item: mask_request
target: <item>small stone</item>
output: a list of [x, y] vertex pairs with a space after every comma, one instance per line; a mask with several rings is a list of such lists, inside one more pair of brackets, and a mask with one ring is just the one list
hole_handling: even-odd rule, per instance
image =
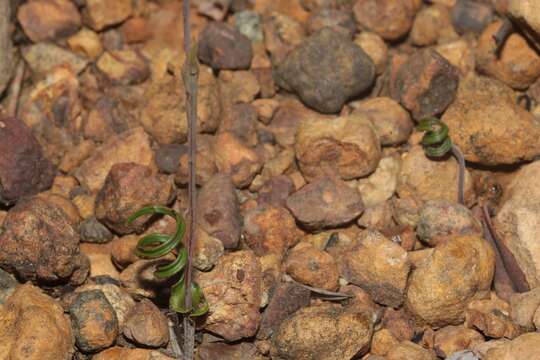
[[38, 193], [51, 187], [54, 177], [54, 168], [48, 159], [46, 159], [40, 145], [32, 133], [31, 129], [21, 121], [15, 118], [8, 117], [0, 119], [0, 202], [6, 205], [16, 203], [20, 198]]
[[510, 300], [511, 310], [511, 316], [514, 323], [528, 330], [533, 330], [535, 325], [534, 322], [535, 314], [537, 313], [540, 306], [540, 288], [535, 288], [530, 291], [522, 293], [513, 294]]
[[99, 37], [97, 33], [87, 28], [82, 28], [81, 30], [67, 39], [67, 43], [72, 51], [77, 54], [82, 55], [92, 60], [96, 60], [103, 52], [103, 46]]
[[261, 324], [257, 335], [257, 339], [267, 339], [272, 336], [274, 332], [284, 320], [300, 309], [309, 305], [311, 291], [293, 282], [285, 282], [287, 283], [282, 283], [275, 289], [263, 314]]
[[152, 30], [149, 23], [146, 18], [140, 17], [135, 17], [129, 19], [122, 24], [121, 30], [126, 43], [130, 44], [143, 42], [146, 41], [152, 37]]
[[456, 325], [464, 321], [466, 305], [472, 300], [483, 297], [489, 291], [494, 274], [495, 258], [494, 251], [487, 241], [477, 236], [457, 236], [439, 244], [432, 253], [413, 270], [410, 276], [405, 302], [405, 306], [417, 319], [434, 327], [441, 327], [447, 325]]
[[309, 34], [315, 33], [326, 27], [330, 28], [347, 36], [352, 37], [356, 31], [356, 23], [352, 13], [348, 10], [342, 9], [322, 8], [312, 13], [307, 23], [307, 29]]
[[477, 68], [481, 71], [503, 82], [507, 85], [515, 89], [525, 89], [533, 83], [540, 75], [540, 55], [528, 44], [527, 39], [523, 37], [518, 33], [511, 34], [502, 46], [500, 53], [495, 50], [497, 46], [493, 37], [502, 25], [502, 21], [496, 21], [488, 26], [479, 38], [476, 53]]
[[[444, 200], [452, 202], [457, 202], [458, 196], [458, 163], [452, 156], [444, 160], [432, 160], [425, 155], [424, 149], [420, 146], [415, 146], [402, 156], [401, 170], [398, 180], [397, 193], [400, 198], [413, 198], [417, 201], [440, 200]], [[465, 200], [467, 204], [473, 199], [474, 193], [472, 179], [468, 170], [465, 170], [464, 188]]]
[[520, 336], [513, 340], [490, 349], [483, 358], [485, 360], [498, 360], [529, 359], [533, 359], [538, 356], [538, 348], [540, 345], [540, 333], [528, 333]]
[[75, 196], [72, 200], [73, 203], [77, 208], [80, 215], [83, 219], [88, 219], [94, 216], [95, 204], [95, 195], [84, 194], [80, 194]]
[[420, 219], [416, 228], [417, 236], [423, 241], [431, 246], [435, 246], [449, 237], [455, 235], [482, 235], [483, 230], [482, 226], [469, 209], [462, 205], [442, 200], [436, 201], [428, 201], [421, 210], [420, 215]]
[[532, 159], [540, 153], [540, 144], [537, 140], [540, 135], [540, 127], [531, 114], [516, 104], [512, 90], [500, 82], [490, 78], [477, 76], [471, 74], [460, 82], [457, 98], [441, 118], [449, 126], [449, 134], [453, 142], [460, 147], [466, 160], [486, 165], [512, 164]]
[[115, 312], [113, 308], [103, 293], [98, 290], [90, 290], [79, 294], [71, 305], [69, 310], [75, 334], [77, 347], [84, 352], [97, 352], [112, 345], [116, 339], [118, 332], [118, 322]]
[[407, 258], [407, 252], [401, 248], [398, 244], [394, 243], [378, 232], [368, 230], [360, 235], [357, 245], [343, 252], [338, 261], [341, 275], [348, 281], [362, 288], [368, 292], [375, 301], [384, 305], [395, 307], [399, 307], [403, 301], [409, 273], [410, 269], [410, 264]]
[[120, 0], [112, 2], [105, 0], [86, 0], [86, 7], [83, 13], [83, 21], [94, 30], [99, 31], [109, 26], [117, 24], [128, 18], [132, 13], [133, 9], [131, 0]]
[[0, 235], [0, 265], [4, 268], [16, 273], [18, 277], [24, 280], [41, 281], [60, 281], [64, 282], [70, 279], [82, 265], [83, 261], [79, 252], [79, 236], [72, 222], [62, 209], [53, 203], [37, 197], [31, 197], [11, 208], [3, 224], [4, 231]]
[[199, 36], [198, 57], [200, 61], [211, 66], [215, 70], [230, 69], [228, 70], [249, 69], [253, 53], [250, 40], [235, 29], [223, 23], [214, 22], [206, 26]]
[[276, 111], [280, 104], [277, 100], [273, 99], [256, 99], [251, 104], [255, 109], [257, 113], [258, 119], [260, 121], [264, 124], [267, 125], [270, 123]]
[[224, 246], [220, 239], [211, 236], [203, 230], [197, 227], [196, 241], [193, 250], [193, 266], [199, 270], [204, 271], [208, 271], [215, 265], [218, 260], [224, 253]]
[[218, 238], [223, 244], [226, 249], [233, 249], [237, 247], [240, 237], [240, 219], [238, 199], [230, 176], [222, 174], [217, 174], [204, 185], [199, 192], [197, 205], [198, 222], [200, 227], [211, 236]]
[[24, 59], [33, 73], [39, 76], [47, 75], [52, 69], [61, 65], [67, 66], [76, 74], [80, 73], [85, 69], [88, 64], [88, 60], [54, 44], [45, 42], [42, 42], [21, 48], [21, 54]]
[[169, 286], [168, 279], [164, 279], [156, 278], [154, 274], [158, 266], [162, 266], [169, 263], [174, 260], [174, 256], [168, 255], [167, 257], [154, 260], [139, 260], [126, 267], [120, 274], [120, 281], [122, 285], [130, 295], [136, 299], [140, 299], [142, 297], [151, 298], [155, 298], [163, 292], [164, 287]]
[[475, 69], [475, 62], [474, 49], [468, 41], [464, 39], [460, 39], [458, 40], [439, 45], [435, 47], [435, 50], [442, 56], [451, 64], [459, 69], [462, 75], [467, 75]]
[[131, 162], [148, 166], [154, 166], [153, 152], [150, 146], [150, 140], [148, 136], [141, 127], [139, 127], [124, 132], [118, 135], [112, 137], [106, 142], [95, 150], [93, 155], [85, 161], [75, 172], [75, 176], [81, 184], [94, 193], [101, 189], [112, 166], [117, 163], [124, 162]]
[[169, 333], [168, 320], [166, 316], [160, 312], [158, 308], [149, 300], [144, 299], [135, 305], [128, 316], [123, 328], [123, 334], [129, 339], [134, 341], [138, 344], [151, 347], [160, 347], [166, 345], [169, 340]]
[[116, 232], [122, 234], [126, 234], [138, 230], [140, 230], [146, 219], [138, 219], [132, 224], [127, 224], [128, 218], [141, 208], [152, 205], [167, 205], [172, 195], [172, 185], [165, 175], [157, 174], [153, 174], [152, 169], [146, 166], [133, 163], [119, 163], [112, 166], [103, 186], [97, 195], [95, 213], [98, 220]]
[[212, 271], [205, 273], [197, 273], [196, 280], [202, 290], [210, 306], [209, 314], [205, 324], [205, 329], [214, 333], [229, 341], [234, 341], [246, 337], [255, 336], [261, 320], [259, 309], [261, 303], [262, 287], [262, 279], [261, 268], [258, 258], [250, 251], [237, 251], [221, 257]]
[[257, 12], [250, 10], [244, 10], [239, 12], [235, 13], [235, 26], [239, 33], [245, 36], [253, 42], [262, 42], [264, 39], [262, 28], [262, 23], [261, 16]]
[[326, 28], [308, 38], [298, 47], [287, 55], [286, 59], [277, 67], [275, 75], [277, 84], [287, 90], [296, 92], [305, 104], [322, 113], [334, 113], [339, 112], [346, 101], [350, 98], [358, 95], [369, 88], [374, 81], [375, 73], [375, 66], [367, 54], [359, 47], [354, 44], [347, 36], [330, 29]]
[[412, 43], [417, 46], [425, 46], [432, 45], [436, 43], [444, 43], [459, 38], [452, 25], [450, 11], [447, 7], [435, 4], [434, 5], [428, 6], [420, 10], [414, 20], [410, 35]]
[[19, 283], [14, 276], [4, 270], [0, 269], [0, 305], [4, 305], [6, 301], [9, 297], [15, 290]]
[[291, 195], [286, 202], [286, 206], [300, 223], [311, 229], [321, 229], [329, 227], [335, 227], [346, 224], [360, 216], [364, 209], [364, 206], [360, 194], [341, 180], [327, 177], [323, 177], [316, 180]]
[[492, 20], [494, 15], [493, 7], [488, 4], [473, 0], [458, 0], [451, 10], [452, 18], [452, 22], [456, 30], [460, 33], [465, 33], [472, 32], [479, 35]]
[[273, 177], [266, 181], [258, 191], [258, 195], [257, 202], [259, 206], [272, 205], [272, 206], [285, 207], [286, 199], [295, 191], [295, 186], [290, 176], [281, 175]]
[[226, 107], [228, 104], [243, 103], [249, 103], [253, 101], [261, 89], [258, 79], [253, 71], [247, 71], [243, 70], [239, 71], [234, 71], [224, 70], [219, 72], [219, 91], [222, 107]]
[[[210, 135], [202, 134], [198, 136], [197, 143], [197, 150], [196, 155], [197, 159], [196, 180], [197, 185], [204, 186], [218, 171], [215, 161], [215, 153], [214, 149], [215, 137]], [[179, 153], [179, 157], [176, 163], [177, 170], [175, 176], [175, 183], [186, 187], [189, 182], [190, 173], [189, 172], [189, 150], [187, 144], [180, 145]], [[160, 155], [159, 154], [156, 154], [156, 158]]]
[[66, 152], [58, 165], [59, 170], [65, 173], [69, 173], [73, 170], [81, 165], [83, 161], [90, 157], [96, 145], [92, 140], [84, 140], [75, 146], [70, 152]]
[[383, 73], [386, 67], [388, 59], [388, 47], [380, 36], [375, 33], [364, 31], [357, 35], [354, 40], [354, 43], [362, 48], [366, 54], [370, 57], [376, 68], [376, 73], [379, 75]]
[[415, 14], [412, 8], [407, 5], [407, 1], [401, 0], [355, 0], [353, 9], [356, 20], [360, 26], [376, 33], [386, 40], [396, 40], [404, 36], [411, 28]]
[[295, 280], [303, 284], [313, 287], [333, 291], [337, 290], [339, 274], [336, 262], [332, 256], [326, 252], [318, 249], [311, 244], [305, 242], [301, 242], [289, 252], [284, 264], [286, 272]]
[[64, 312], [61, 306], [52, 298], [42, 292], [39, 288], [28, 284], [18, 286], [15, 291], [0, 308], [0, 317], [2, 325], [0, 329], [0, 338], [2, 338], [2, 345], [0, 351], [0, 357], [7, 359], [46, 360], [71, 360], [74, 352], [74, 339], [69, 318]]
[[400, 102], [405, 108], [411, 112], [414, 119], [419, 120], [423, 118], [440, 114], [454, 101], [459, 83], [459, 70], [433, 49], [426, 49], [414, 53], [399, 69], [395, 83], [392, 86], [391, 92], [395, 100]]
[[111, 243], [111, 255], [113, 263], [119, 268], [122, 269], [135, 262], [139, 259], [135, 252], [136, 246], [140, 238], [136, 235], [128, 235], [121, 237], [115, 237]]
[[265, 46], [266, 50], [270, 53], [273, 64], [281, 64], [290, 52], [300, 45], [306, 36], [306, 32], [303, 24], [297, 21], [297, 20], [282, 13], [272, 12], [263, 18], [263, 27]]
[[111, 243], [102, 244], [82, 243], [80, 247], [82, 253], [88, 258], [90, 265], [90, 277], [103, 276], [107, 276], [114, 279], [118, 279], [120, 277], [117, 269], [113, 263], [111, 257]]
[[229, 132], [236, 136], [242, 143], [248, 146], [256, 146], [258, 143], [256, 128], [257, 118], [257, 113], [255, 109], [252, 105], [245, 103], [239, 103], [227, 106], [223, 109], [222, 118], [220, 125], [219, 132]]
[[[443, 358], [447, 358], [451, 355], [463, 350], [468, 349], [477, 344], [484, 342], [484, 337], [478, 331], [461, 326], [447, 326], [435, 332], [434, 339], [434, 349], [438, 356]], [[462, 359], [465, 360], [468, 358], [464, 357], [460, 358], [456, 356], [456, 360]]]
[[373, 334], [370, 351], [371, 354], [376, 355], [383, 357], [386, 356], [389, 351], [398, 346], [400, 342], [396, 339], [388, 329], [383, 328]]
[[358, 190], [361, 195], [366, 208], [372, 207], [383, 203], [392, 197], [396, 191], [401, 164], [401, 158], [394, 156], [389, 156], [381, 159], [374, 173], [367, 177], [358, 180]]
[[351, 115], [330, 120], [316, 118], [304, 120], [299, 126], [295, 147], [296, 157], [303, 175], [309, 180], [322, 176], [332, 176], [337, 175], [344, 180], [349, 180], [368, 175], [375, 170], [380, 159], [381, 155], [380, 143], [369, 117], [361, 113], [356, 113]]
[[465, 314], [465, 321], [464, 326], [471, 328], [475, 328], [482, 332], [485, 336], [492, 338], [500, 338], [504, 337], [512, 339], [520, 335], [523, 331], [519, 326], [513, 323], [510, 315], [511, 309], [509, 304], [493, 296], [491, 299], [472, 300], [467, 306]]
[[197, 349], [197, 359], [200, 360], [262, 360], [264, 359], [259, 353], [258, 349], [254, 344], [246, 342], [235, 344], [228, 344], [220, 342], [203, 342]]
[[96, 66], [113, 84], [120, 85], [132, 85], [141, 83], [148, 79], [150, 75], [150, 70], [146, 61], [140, 54], [132, 50], [118, 50], [110, 52], [105, 52], [97, 61]]
[[99, 353], [93, 356], [92, 360], [123, 360], [127, 359], [134, 360], [173, 360], [174, 358], [165, 355], [159, 351], [155, 350], [139, 349], [135, 349], [116, 346]]
[[81, 223], [79, 228], [81, 239], [81, 241], [85, 242], [94, 243], [104, 243], [108, 242], [113, 239], [113, 234], [102, 224], [94, 217], [91, 217]]
[[[167, 174], [175, 174], [179, 167], [180, 158], [186, 151], [185, 147], [179, 144], [174, 143], [172, 144], [165, 144], [160, 146], [156, 151], [156, 164], [160, 172]], [[199, 145], [199, 142], [196, 143]]]
[[49, 40], [54, 40], [68, 36], [77, 31], [81, 25], [81, 18], [76, 6], [70, 0], [39, 0], [22, 4], [18, 9], [17, 14], [17, 19], [21, 25], [26, 35], [34, 42], [39, 42]]
[[[357, 220], [357, 224], [362, 228], [376, 230], [383, 233], [387, 233], [391, 232], [395, 225], [393, 218], [393, 211], [392, 206], [390, 202], [382, 202], [382, 203], [369, 207], [367, 207], [361, 217]], [[407, 250], [407, 249], [404, 245], [404, 235], [399, 238], [402, 240], [401, 244], [403, 248]]]
[[357, 355], [363, 354], [368, 350], [373, 330], [373, 323], [370, 315], [352, 308], [344, 308], [339, 305], [326, 303], [318, 306], [312, 306], [299, 310], [282, 322], [273, 337], [271, 352], [272, 359], [286, 360], [301, 359], [324, 360], [337, 360], [350, 359]]
[[409, 341], [402, 342], [396, 347], [389, 352], [385, 358], [387, 360], [408, 360], [412, 359], [419, 360], [436, 360], [437, 358], [434, 353], [430, 350], [425, 349], [419, 345]]
[[381, 323], [384, 328], [388, 329], [393, 337], [400, 341], [405, 341], [412, 340], [416, 333], [417, 329], [416, 327], [417, 325], [411, 315], [402, 307], [397, 310], [389, 307], [385, 309], [381, 322]]
[[[447, 360], [480, 360], [480, 358], [473, 351], [469, 350], [463, 350], [454, 353], [448, 357], [447, 356]], [[484, 342], [480, 343], [483, 344]]]

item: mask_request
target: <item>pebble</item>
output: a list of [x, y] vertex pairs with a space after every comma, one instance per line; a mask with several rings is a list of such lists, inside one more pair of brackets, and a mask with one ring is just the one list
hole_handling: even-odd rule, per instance
[[253, 55], [250, 39], [235, 29], [223, 23], [211, 23], [199, 34], [198, 57], [201, 62], [210, 66], [216, 70], [222, 70], [226, 69], [230, 70], [249, 69]]
[[31, 45], [21, 48], [21, 54], [31, 70], [37, 77], [49, 75], [52, 69], [59, 66], [67, 66], [76, 74], [81, 73], [86, 68], [89, 63], [87, 59], [54, 44], [45, 42], [41, 42], [36, 44]]
[[120, 23], [128, 18], [132, 14], [133, 8], [131, 0], [119, 0], [112, 2], [105, 0], [86, 0], [86, 6], [83, 12], [83, 22], [96, 31], [100, 31], [107, 27]]
[[138, 344], [151, 347], [161, 347], [167, 344], [169, 340], [169, 329], [167, 317], [149, 300], [143, 299], [134, 306], [129, 314], [128, 314], [122, 330], [124, 335], [129, 339], [134, 341]]

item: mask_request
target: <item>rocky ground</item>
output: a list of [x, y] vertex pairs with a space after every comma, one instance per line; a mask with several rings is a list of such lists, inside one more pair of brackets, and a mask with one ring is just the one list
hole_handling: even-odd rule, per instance
[[[198, 186], [198, 223], [195, 255], [196, 277], [210, 305], [209, 314], [197, 324], [197, 360], [316, 360], [381, 359], [540, 360], [540, 159], [540, 104], [539, 0], [192, 0], [192, 29], [199, 42]], [[159, 261], [139, 259], [133, 251], [143, 234], [174, 231], [174, 223], [166, 219], [126, 224], [127, 217], [144, 205], [168, 205], [182, 212], [186, 210], [188, 169], [184, 87], [180, 70], [184, 60], [181, 2], [177, 0], [0, 0], [0, 83], [2, 114], [0, 121], [0, 314], [0, 359], [55, 360], [171, 359], [174, 353], [167, 304], [169, 283], [152, 276]], [[454, 157], [428, 158], [414, 123], [427, 116], [441, 117], [468, 162], [464, 180], [465, 205], [458, 204], [458, 165]], [[514, 290], [499, 281], [501, 263], [483, 224], [482, 206], [490, 210], [495, 233], [523, 275], [526, 287]], [[509, 10], [514, 16], [515, 30], [498, 50], [494, 38]]]

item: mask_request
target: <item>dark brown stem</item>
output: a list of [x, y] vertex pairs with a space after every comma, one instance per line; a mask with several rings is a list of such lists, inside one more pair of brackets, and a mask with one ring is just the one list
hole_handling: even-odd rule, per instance
[[493, 35], [493, 40], [494, 38], [496, 46], [495, 53], [498, 57], [506, 40], [511, 34], [514, 31], [512, 23], [508, 18], [505, 18], [505, 19], [502, 25], [497, 32]]
[[520, 105], [524, 104], [524, 108], [528, 111], [530, 111], [532, 107], [532, 99], [526, 94], [520, 94], [516, 99], [516, 101], [517, 105], [522, 106]]
[[463, 205], [464, 203], [464, 187], [465, 165], [465, 160], [463, 154], [457, 145], [453, 144], [451, 148], [452, 154], [454, 155], [458, 162], [458, 202]]

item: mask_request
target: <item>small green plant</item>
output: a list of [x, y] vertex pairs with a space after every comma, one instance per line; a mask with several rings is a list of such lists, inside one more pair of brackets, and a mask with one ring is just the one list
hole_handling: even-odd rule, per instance
[[459, 147], [452, 143], [452, 141], [449, 136], [449, 131], [448, 126], [435, 117], [430, 117], [421, 120], [416, 127], [417, 130], [425, 132], [421, 142], [424, 148], [426, 154], [430, 157], [439, 158], [444, 156], [450, 152], [454, 155], [458, 162], [459, 167], [458, 176], [458, 200], [460, 204], [464, 204], [464, 187], [465, 159]]
[[186, 284], [184, 271], [188, 260], [188, 250], [183, 246], [182, 241], [186, 228], [185, 222], [182, 216], [177, 212], [172, 209], [162, 206], [149, 206], [143, 208], [136, 212], [128, 219], [128, 224], [143, 216], [148, 215], [163, 215], [172, 217], [176, 222], [176, 232], [172, 235], [153, 233], [145, 236], [139, 240], [136, 249], [136, 254], [140, 257], [150, 259], [157, 259], [177, 250], [176, 259], [165, 265], [158, 267], [154, 274], [158, 278], [167, 278], [179, 276], [178, 280], [172, 287], [169, 302], [169, 306], [174, 311], [194, 317], [203, 315], [208, 311], [209, 307], [201, 289], [194, 281], [190, 281], [191, 289], [191, 306], [186, 305]]

